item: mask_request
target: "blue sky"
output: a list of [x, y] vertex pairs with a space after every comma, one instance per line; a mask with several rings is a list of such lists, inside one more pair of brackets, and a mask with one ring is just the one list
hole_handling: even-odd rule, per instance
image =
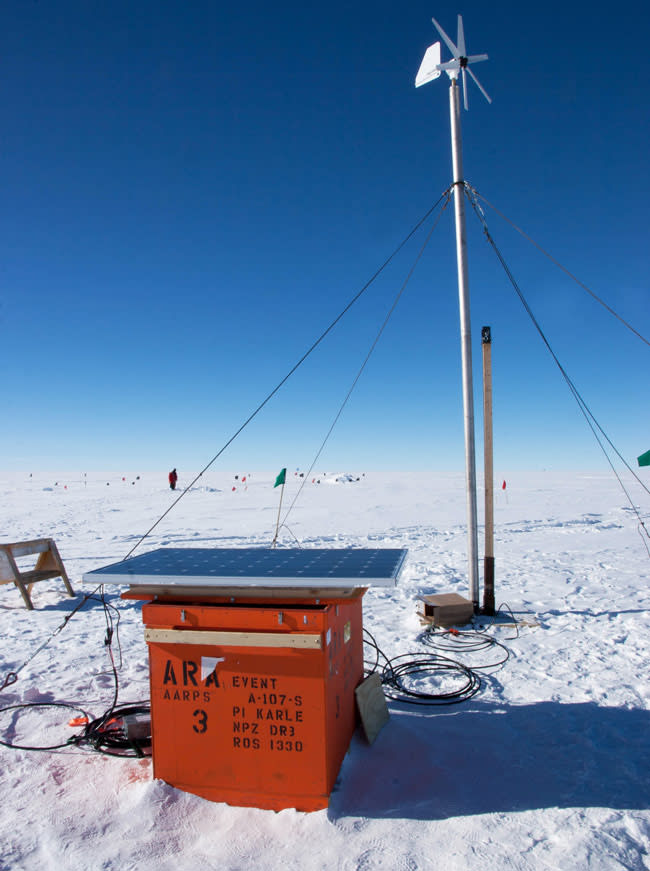
[[[451, 181], [447, 76], [416, 90], [413, 81], [426, 47], [437, 39], [431, 15], [455, 38], [457, 12], [463, 13], [468, 51], [491, 56], [473, 69], [494, 101], [490, 106], [472, 85], [463, 119], [465, 179], [649, 338], [648, 249], [648, 6], [637, 2], [600, 14], [587, 3], [493, 4], [369, 3], [269, 3], [93, 2], [7, 0], [0, 12], [2, 129], [0, 221], [4, 415], [0, 446], [5, 468], [146, 470], [176, 466], [186, 480], [209, 461], [395, 248]], [[442, 219], [318, 464], [320, 469], [463, 468], [464, 455], [453, 211], [449, 208]], [[467, 212], [479, 466], [481, 449], [480, 328], [493, 327], [495, 474], [522, 468], [608, 468], [580, 413], [490, 249], [474, 216]], [[647, 379], [650, 350], [488, 209], [489, 228], [557, 354], [607, 433], [630, 462], [650, 447]], [[217, 463], [223, 469], [309, 467], [424, 239], [421, 232]]]

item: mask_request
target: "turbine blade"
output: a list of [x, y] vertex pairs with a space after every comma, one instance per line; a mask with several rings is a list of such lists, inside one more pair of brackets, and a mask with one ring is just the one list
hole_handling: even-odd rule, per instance
[[468, 109], [467, 85], [466, 80], [466, 69], [464, 66], [462, 69], [462, 77], [463, 95], [464, 107], [467, 112]]
[[475, 75], [471, 70], [472, 69], [467, 68], [467, 71], [474, 81], [487, 101], [491, 104], [492, 100], [487, 93], [480, 83]]
[[462, 15], [458, 14], [458, 30], [457, 43], [460, 56], [465, 56], [466, 52], [465, 43], [463, 23], [462, 19]]
[[478, 55], [474, 55], [467, 58], [468, 63], [473, 63], [488, 60], [488, 54], [480, 54]]
[[459, 52], [457, 48], [442, 28], [435, 18], [432, 18], [432, 21], [449, 49], [451, 51], [454, 58], [458, 58], [460, 56]]

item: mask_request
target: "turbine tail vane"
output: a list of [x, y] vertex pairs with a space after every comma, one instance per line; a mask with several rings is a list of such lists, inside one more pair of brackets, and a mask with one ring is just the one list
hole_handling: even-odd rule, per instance
[[427, 49], [415, 79], [415, 87], [419, 87], [424, 84], [440, 76], [442, 68], [440, 62], [441, 57], [440, 52], [440, 42], [436, 42]]

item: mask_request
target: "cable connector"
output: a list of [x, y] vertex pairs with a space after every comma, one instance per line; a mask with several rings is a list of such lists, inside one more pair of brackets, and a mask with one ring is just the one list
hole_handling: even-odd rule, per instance
[[0, 686], [0, 691], [1, 691], [8, 687], [17, 682], [18, 677], [16, 672], [8, 672], [2, 686]]
[[151, 743], [151, 715], [150, 711], [136, 711], [136, 712], [124, 715], [121, 719], [121, 731], [125, 739], [130, 743]]

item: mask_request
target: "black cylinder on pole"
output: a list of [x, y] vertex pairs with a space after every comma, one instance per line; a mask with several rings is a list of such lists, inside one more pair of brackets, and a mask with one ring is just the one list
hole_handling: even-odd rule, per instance
[[495, 611], [494, 569], [495, 563], [494, 557], [486, 557], [484, 559], [484, 579], [483, 604], [482, 613], [486, 615], [494, 615]]

